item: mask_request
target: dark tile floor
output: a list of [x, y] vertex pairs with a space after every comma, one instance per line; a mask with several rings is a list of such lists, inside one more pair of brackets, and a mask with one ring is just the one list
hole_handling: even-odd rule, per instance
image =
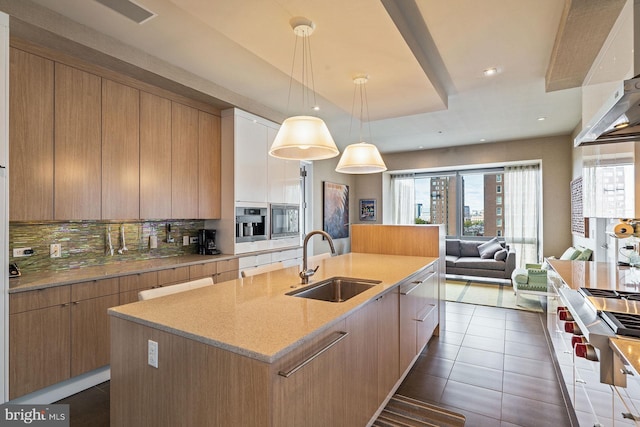
[[446, 326], [439, 336], [433, 338], [400, 387], [398, 393], [461, 413], [466, 416], [466, 425], [475, 427], [492, 426], [508, 427], [570, 426], [570, 420], [556, 375], [544, 331], [544, 315], [526, 311], [446, 302]]
[[[542, 316], [532, 312], [448, 302], [446, 306], [447, 325], [439, 336], [432, 339], [398, 390], [400, 394], [450, 409], [466, 416], [466, 425], [472, 427], [496, 426], [505, 427], [552, 426], [556, 427], [569, 426], [569, 418], [561, 394], [544, 333]], [[70, 404], [71, 427], [100, 427], [109, 425], [109, 383], [106, 382], [58, 402]]]

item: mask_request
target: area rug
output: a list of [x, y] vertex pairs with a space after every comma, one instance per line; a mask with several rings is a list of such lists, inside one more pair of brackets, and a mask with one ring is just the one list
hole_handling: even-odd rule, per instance
[[375, 427], [403, 427], [414, 426], [463, 427], [465, 424], [465, 417], [461, 414], [446, 409], [397, 394], [395, 394], [388, 403], [378, 418], [372, 425]]
[[474, 282], [470, 280], [466, 281], [462, 281], [446, 280], [446, 300], [449, 301], [481, 305], [523, 310], [539, 312], [544, 312], [539, 297], [531, 295], [520, 295], [520, 305], [516, 305], [515, 301], [516, 299], [512, 286]]

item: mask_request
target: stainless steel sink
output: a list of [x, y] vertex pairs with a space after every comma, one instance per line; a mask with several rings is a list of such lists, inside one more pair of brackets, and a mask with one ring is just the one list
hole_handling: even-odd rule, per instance
[[343, 302], [382, 282], [377, 280], [362, 279], [345, 277], [332, 277], [306, 287], [292, 291], [285, 295], [331, 302]]

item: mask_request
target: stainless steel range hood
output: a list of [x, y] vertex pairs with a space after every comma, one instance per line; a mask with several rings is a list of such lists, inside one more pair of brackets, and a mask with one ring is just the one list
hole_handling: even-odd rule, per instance
[[620, 83], [613, 93], [591, 120], [574, 139], [574, 146], [580, 146], [598, 144], [619, 142], [640, 141], [640, 76]]

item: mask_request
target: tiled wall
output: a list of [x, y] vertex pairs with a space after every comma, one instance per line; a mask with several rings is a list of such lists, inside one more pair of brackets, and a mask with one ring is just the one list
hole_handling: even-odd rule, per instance
[[[30, 272], [46, 270], [64, 270], [94, 265], [101, 265], [131, 260], [139, 260], [197, 253], [197, 244], [183, 245], [183, 236], [197, 237], [199, 229], [204, 228], [204, 222], [193, 220], [173, 220], [169, 221], [144, 221], [123, 223], [88, 221], [45, 223], [9, 223], [9, 262], [15, 262], [23, 272]], [[32, 256], [13, 258], [13, 248], [31, 247], [34, 251]], [[49, 250], [52, 243], [60, 243], [62, 249], [60, 258], [50, 258]], [[120, 254], [119, 250], [122, 246], [120, 235], [120, 226], [124, 226], [127, 251]], [[158, 245], [157, 249], [150, 249], [149, 241], [152, 234], [157, 234]], [[174, 239], [174, 243], [167, 243], [166, 223], [171, 223], [171, 234]], [[108, 249], [107, 237], [110, 233], [113, 250], [113, 256]]]

